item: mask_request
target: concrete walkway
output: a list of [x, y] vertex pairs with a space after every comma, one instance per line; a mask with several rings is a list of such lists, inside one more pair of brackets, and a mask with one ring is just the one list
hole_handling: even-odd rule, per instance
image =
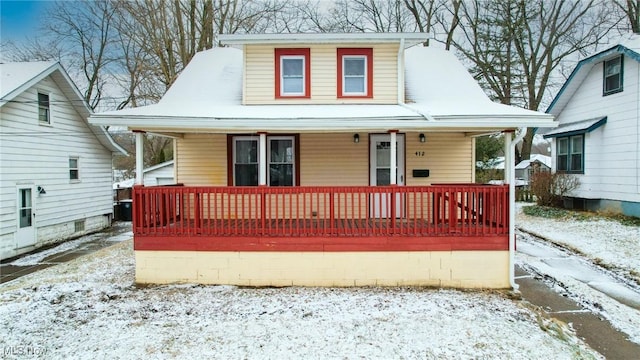
[[[128, 237], [125, 235], [131, 232], [131, 222], [117, 222], [110, 228], [101, 232], [88, 235], [70, 241], [39, 249], [12, 259], [3, 259], [0, 265], [0, 283], [4, 283], [45, 268], [69, 261], [76, 258], [96, 251], [100, 249], [114, 245]], [[73, 242], [77, 242], [78, 245], [59, 251], [55, 248], [68, 245]], [[29, 260], [30, 257], [34, 259], [31, 261], [21, 261], [24, 260]]]
[[528, 265], [534, 262], [543, 263], [551, 274], [560, 274], [579, 282], [585, 284], [628, 308], [631, 313], [637, 310], [640, 317], [640, 293], [637, 287], [612, 273], [570, 251], [559, 249], [545, 240], [530, 233], [524, 233], [518, 230], [517, 256], [521, 261], [522, 267], [516, 266], [516, 282], [520, 287], [521, 296], [525, 301], [538, 306], [546, 312], [548, 316], [571, 324], [577, 334], [591, 347], [609, 359], [640, 359], [640, 345], [630, 341], [627, 335], [613, 327], [611, 323], [577, 302], [555, 291], [551, 288], [557, 280], [543, 279], [546, 275], [539, 275]]

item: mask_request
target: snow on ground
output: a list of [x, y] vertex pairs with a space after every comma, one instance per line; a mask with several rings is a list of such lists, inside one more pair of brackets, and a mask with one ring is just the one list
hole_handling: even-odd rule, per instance
[[[579, 251], [588, 257], [584, 258], [568, 250], [546, 245], [528, 234], [522, 232], [518, 233], [518, 251], [516, 255], [517, 264], [541, 274], [551, 277], [555, 290], [573, 299], [585, 307], [609, 320], [614, 327], [628, 335], [631, 341], [640, 344], [640, 311], [629, 306], [624, 305], [611, 297], [627, 298], [629, 303], [640, 304], [640, 287], [632, 274], [640, 273], [640, 235], [638, 227], [624, 226], [614, 221], [600, 220], [595, 221], [559, 220], [528, 216], [522, 213], [520, 207], [516, 219], [516, 227], [540, 236], [553, 242]], [[610, 248], [613, 243], [620, 247], [616, 257]], [[611, 270], [600, 268], [594, 262], [602, 264]], [[624, 291], [619, 291], [623, 284], [627, 287]]]
[[[51, 256], [71, 250], [76, 249], [89, 242], [99, 240], [105, 237], [105, 232], [97, 232], [97, 233], [86, 235], [74, 240], [66, 241], [59, 245], [30, 255], [19, 258], [8, 264], [15, 266], [30, 266], [44, 263], [43, 260]], [[132, 231], [128, 231], [114, 236], [110, 236], [104, 239], [110, 242], [119, 242], [131, 239], [133, 235]], [[120, 231], [126, 227], [131, 227], [130, 223], [119, 223], [113, 226], [113, 230]]]
[[49, 358], [309, 358], [367, 358], [468, 359], [491, 358], [514, 359], [585, 359], [602, 357], [586, 347], [562, 324], [544, 319], [528, 308], [498, 292], [476, 292], [414, 288], [243, 288], [228, 286], [175, 285], [140, 288], [133, 286], [134, 261], [131, 241], [126, 241], [84, 257], [28, 275], [0, 286], [0, 321], [3, 325], [3, 335], [0, 341], [6, 358], [26, 349]]
[[517, 207], [516, 226], [521, 229], [557, 243], [576, 249], [591, 259], [609, 268], [616, 268], [629, 276], [633, 277], [640, 283], [640, 237], [640, 226], [626, 226], [614, 221], [605, 220], [577, 221], [568, 221], [564, 219], [550, 219], [525, 215], [520, 209], [527, 204], [518, 203]]

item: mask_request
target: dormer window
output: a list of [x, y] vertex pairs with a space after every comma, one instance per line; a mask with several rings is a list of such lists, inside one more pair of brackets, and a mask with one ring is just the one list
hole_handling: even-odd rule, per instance
[[307, 48], [303, 49], [275, 49], [275, 93], [276, 98], [310, 98], [310, 50]]
[[603, 96], [623, 91], [623, 56], [618, 56], [618, 57], [605, 61], [603, 67], [604, 71], [603, 82]]
[[339, 48], [337, 51], [337, 66], [338, 70], [337, 89], [338, 98], [347, 98], [351, 97], [362, 98], [373, 98], [373, 50], [370, 48]]

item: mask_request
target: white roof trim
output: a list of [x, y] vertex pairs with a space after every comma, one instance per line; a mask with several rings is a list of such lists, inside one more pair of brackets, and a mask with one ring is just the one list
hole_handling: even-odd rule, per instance
[[400, 43], [401, 39], [405, 41], [405, 48], [424, 42], [433, 37], [428, 33], [296, 33], [290, 34], [219, 34], [217, 37], [219, 42], [225, 45], [266, 44], [295, 44], [312, 43], [316, 44], [321, 43], [340, 43], [344, 44], [355, 43]]
[[254, 132], [258, 131], [275, 132], [317, 132], [321, 133], [332, 132], [363, 131], [387, 131], [392, 128], [401, 131], [429, 131], [450, 130], [481, 131], [525, 127], [550, 126], [549, 118], [544, 116], [524, 119], [516, 116], [498, 118], [494, 116], [478, 117], [451, 117], [439, 120], [426, 120], [421, 116], [394, 118], [385, 117], [381, 118], [350, 119], [340, 118], [303, 118], [292, 121], [288, 119], [275, 120], [271, 118], [261, 119], [233, 119], [147, 116], [132, 118], [128, 116], [105, 116], [95, 115], [91, 117], [93, 123], [98, 125], [109, 124], [117, 126], [126, 126], [131, 129], [151, 129], [178, 132], [203, 131], [216, 132]]
[[163, 162], [147, 168], [143, 170], [143, 173], [145, 173], [159, 169], [164, 167], [173, 166], [174, 164], [174, 160], [168, 160], [170, 161]]

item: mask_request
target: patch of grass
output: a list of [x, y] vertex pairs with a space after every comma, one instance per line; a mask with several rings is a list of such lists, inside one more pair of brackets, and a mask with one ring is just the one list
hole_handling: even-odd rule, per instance
[[597, 213], [585, 211], [575, 211], [552, 207], [535, 205], [527, 206], [522, 208], [524, 214], [531, 216], [556, 219], [561, 219], [582, 221], [586, 221], [602, 219], [613, 221], [615, 221], [623, 225], [630, 226], [640, 226], [640, 218], [639, 218], [612, 213]]

